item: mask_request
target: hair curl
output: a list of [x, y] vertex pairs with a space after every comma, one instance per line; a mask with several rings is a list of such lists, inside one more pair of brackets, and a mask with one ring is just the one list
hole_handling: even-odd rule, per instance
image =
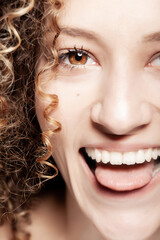
[[[54, 132], [58, 131], [61, 127], [60, 123], [49, 117], [50, 110], [56, 108], [58, 104], [58, 97], [55, 95], [48, 95], [43, 92], [40, 86], [40, 77], [44, 71], [51, 67], [55, 68], [58, 64], [58, 56], [55, 47], [55, 42], [60, 32], [56, 20], [57, 13], [61, 6], [60, 1], [54, 0], [50, 1], [36, 0], [10, 0], [4, 1], [0, 0], [1, 9], [0, 12], [0, 101], [0, 195], [0, 207], [1, 223], [5, 222], [9, 217], [14, 234], [14, 239], [28, 239], [29, 236], [23, 232], [21, 225], [27, 217], [28, 200], [30, 199], [30, 195], [36, 192], [40, 187], [42, 182], [42, 178], [52, 178], [57, 175], [57, 170], [48, 159], [51, 155], [51, 145], [48, 137]], [[35, 82], [35, 64], [37, 60], [37, 54], [40, 49], [46, 55], [46, 51], [44, 37], [47, 30], [45, 26], [46, 18], [50, 18], [55, 34], [52, 48], [47, 50], [52, 58], [44, 68], [37, 76]], [[44, 118], [53, 124], [54, 129], [41, 134], [41, 132], [35, 114], [34, 100], [35, 84], [41, 97], [50, 99], [50, 103], [44, 112]], [[50, 166], [55, 169], [55, 175], [48, 175], [48, 169]], [[44, 10], [47, 5], [47, 11]]]

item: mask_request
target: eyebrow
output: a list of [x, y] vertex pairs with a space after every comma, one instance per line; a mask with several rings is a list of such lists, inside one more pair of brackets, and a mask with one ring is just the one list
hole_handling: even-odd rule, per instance
[[[90, 40], [96, 40], [100, 41], [99, 40], [98, 36], [94, 32], [78, 28], [66, 27], [62, 27], [61, 29], [61, 33], [64, 34], [68, 35], [72, 37], [82, 37], [86, 38]], [[142, 40], [145, 42], [156, 42], [160, 41], [160, 32], [155, 32], [148, 35], [145, 35]]]
[[84, 37], [90, 40], [98, 40], [98, 38], [96, 34], [97, 33], [95, 33], [91, 31], [86, 30], [78, 28], [73, 28], [69, 27], [65, 28], [64, 26], [64, 28], [62, 27], [60, 32], [63, 34], [64, 34], [74, 37]]
[[144, 42], [155, 42], [160, 41], [160, 32], [156, 32], [145, 36], [144, 37], [143, 40], [144, 38]]

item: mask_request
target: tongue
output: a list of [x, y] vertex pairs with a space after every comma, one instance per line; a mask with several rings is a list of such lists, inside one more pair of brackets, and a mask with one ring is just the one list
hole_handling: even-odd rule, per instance
[[128, 191], [137, 189], [142, 187], [146, 185], [151, 181], [152, 177], [152, 173], [154, 168], [154, 164], [152, 160], [150, 163], [148, 163], [133, 165], [128, 166], [126, 165], [115, 166], [111, 165], [110, 166], [104, 165], [97, 165], [95, 171], [95, 176], [98, 182], [102, 185], [113, 190], [118, 191]]

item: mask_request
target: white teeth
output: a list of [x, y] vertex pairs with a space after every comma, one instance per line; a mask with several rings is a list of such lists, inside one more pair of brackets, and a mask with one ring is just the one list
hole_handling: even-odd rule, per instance
[[111, 152], [110, 155], [110, 163], [113, 165], [118, 165], [122, 164], [122, 154], [119, 152]]
[[150, 148], [151, 149], [147, 149], [145, 152], [145, 158], [147, 162], [150, 162], [152, 158], [152, 149]]
[[121, 162], [127, 165], [130, 165], [135, 164], [135, 153], [133, 152], [127, 152], [123, 154], [123, 162]]
[[158, 150], [156, 149], [154, 149], [152, 155], [152, 157], [155, 161], [157, 159], [158, 155]]
[[100, 151], [96, 149], [95, 150], [95, 154], [96, 162], [99, 162], [97, 163], [101, 162], [101, 155], [102, 155]]
[[145, 158], [145, 154], [143, 150], [138, 150], [140, 151], [136, 152], [136, 163], [143, 163]]
[[110, 155], [108, 151], [102, 151], [102, 162], [104, 163], [108, 163], [110, 160]]
[[88, 148], [87, 147], [87, 152], [88, 156], [92, 158], [92, 159], [96, 159], [95, 155], [95, 151], [92, 150], [94, 149]]
[[111, 152], [94, 148], [86, 148], [86, 152], [88, 155], [90, 157], [97, 162], [97, 163], [102, 162], [105, 164], [109, 163], [113, 165], [123, 165], [121, 164], [131, 165], [144, 163], [145, 161], [149, 162], [153, 159], [156, 160], [160, 154], [160, 148], [153, 148], [155, 149], [150, 148], [145, 150], [141, 149], [135, 152], [123, 152], [125, 153], [117, 152]]

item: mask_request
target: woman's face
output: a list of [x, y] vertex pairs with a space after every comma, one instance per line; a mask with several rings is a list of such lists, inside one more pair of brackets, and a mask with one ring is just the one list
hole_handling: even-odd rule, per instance
[[[65, 180], [68, 187], [74, 196], [81, 209], [104, 237], [109, 239], [140, 240], [148, 238], [154, 239], [153, 235], [157, 230], [160, 224], [160, 174], [157, 169], [157, 153], [160, 149], [160, 0], [111, 0], [64, 0], [64, 7], [61, 11], [58, 19], [59, 25], [62, 30], [57, 42], [60, 57], [57, 78], [51, 72], [42, 75], [46, 82], [42, 87], [45, 92], [51, 94], [57, 94], [59, 98], [59, 105], [56, 110], [51, 111], [50, 116], [62, 123], [62, 130], [52, 136], [51, 141], [53, 148], [53, 156]], [[43, 112], [49, 102], [36, 95], [36, 106], [38, 119], [43, 132], [51, 127], [43, 117]], [[44, 65], [45, 61], [42, 57], [39, 66], [39, 71]], [[86, 159], [90, 163], [96, 163], [92, 167], [87, 164]], [[92, 155], [93, 160], [86, 155]], [[101, 160], [105, 163], [97, 163]]]

